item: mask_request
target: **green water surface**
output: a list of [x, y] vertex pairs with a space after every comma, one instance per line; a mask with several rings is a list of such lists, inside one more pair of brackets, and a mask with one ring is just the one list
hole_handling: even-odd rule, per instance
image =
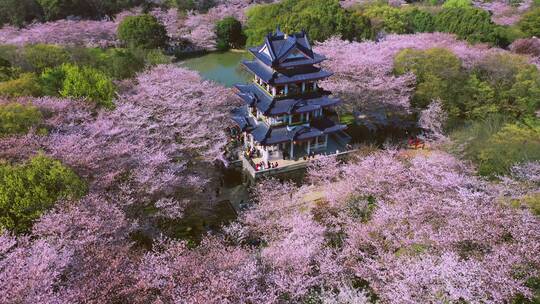
[[198, 72], [203, 78], [214, 81], [228, 87], [232, 87], [235, 83], [244, 83], [250, 81], [252, 76], [240, 66], [242, 61], [251, 58], [249, 53], [245, 51], [229, 51], [227, 52], [218, 52], [205, 54], [200, 56], [186, 59], [178, 62], [179, 65]]

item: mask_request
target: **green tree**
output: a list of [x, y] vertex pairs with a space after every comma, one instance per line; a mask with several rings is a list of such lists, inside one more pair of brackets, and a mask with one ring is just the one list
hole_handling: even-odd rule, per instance
[[429, 32], [433, 32], [435, 28], [435, 24], [434, 17], [431, 13], [421, 10], [417, 8], [414, 8], [406, 11], [407, 29], [408, 33]]
[[57, 201], [61, 199], [76, 199], [85, 194], [86, 188], [85, 183], [70, 169], [62, 165], [59, 161], [40, 155], [34, 157], [24, 164], [15, 165], [5, 164], [0, 164], [0, 230], [7, 229], [15, 233], [26, 233], [31, 229], [33, 222], [37, 219], [46, 211], [52, 208]]
[[472, 6], [472, 2], [469, 0], [448, 0], [444, 2], [442, 6], [444, 8], [467, 8]]
[[168, 39], [166, 29], [155, 17], [148, 14], [142, 14], [144, 15], [126, 17], [120, 24], [118, 28], [118, 36], [124, 45], [132, 47], [138, 47], [146, 49], [166, 47]]
[[247, 45], [253, 45], [260, 44], [268, 33], [274, 31], [278, 25], [286, 32], [297, 32], [305, 28], [311, 39], [318, 41], [323, 41], [328, 38], [335, 35], [340, 35], [345, 39], [353, 40], [354, 39], [358, 40], [372, 37], [372, 32], [367, 18], [355, 12], [345, 10], [340, 5], [339, 0], [285, 0], [278, 3], [263, 5], [258, 5], [249, 9], [247, 13], [248, 18], [245, 32], [247, 36]]
[[401, 34], [407, 32], [407, 28], [408, 22], [406, 13], [402, 10], [398, 8], [387, 5], [371, 5], [364, 11], [365, 15], [371, 19], [371, 22], [376, 29], [383, 29], [387, 32]]
[[456, 34], [460, 39], [464, 39], [473, 42], [487, 42], [499, 45], [503, 45], [509, 43], [500, 34], [499, 26], [495, 25], [491, 20], [491, 17], [489, 13], [481, 9], [475, 8], [450, 8], [444, 10], [435, 16], [435, 30], [441, 32], [447, 32]]
[[16, 97], [27, 96], [33, 96], [37, 97], [42, 95], [41, 87], [40, 87], [38, 78], [35, 74], [31, 73], [23, 73], [17, 79], [9, 80], [4, 82], [0, 82], [0, 96]]
[[24, 47], [23, 52], [22, 50], [24, 63], [25, 66], [21, 67], [27, 71], [40, 73], [47, 68], [58, 66], [69, 61], [69, 55], [67, 51], [61, 47], [53, 45], [39, 44], [31, 45]]
[[473, 119], [484, 119], [491, 115], [498, 113], [500, 109], [496, 102], [495, 96], [496, 92], [494, 88], [486, 81], [483, 81], [478, 78], [476, 74], [471, 74], [464, 88], [465, 90], [465, 98], [460, 98], [463, 102], [462, 109], [466, 118]]
[[106, 15], [110, 16], [125, 8], [141, 4], [145, 1], [123, 0], [36, 0], [41, 6], [46, 20], [55, 20], [64, 18], [71, 15], [80, 16], [88, 18], [98, 18]]
[[59, 93], [62, 97], [84, 98], [94, 102], [99, 106], [103, 106], [107, 108], [112, 108], [114, 105], [112, 101], [115, 93], [115, 88], [110, 78], [102, 72], [96, 69], [89, 67], [80, 67], [68, 64], [64, 64], [62, 68], [65, 74], [65, 78], [62, 85], [62, 88]]
[[40, 84], [43, 95], [48, 96], [59, 96], [61, 91], [63, 87], [64, 81], [66, 77], [66, 73], [63, 67], [61, 66], [59, 67], [51, 68], [47, 69], [41, 74], [40, 79]]
[[540, 74], [537, 68], [533, 65], [529, 65], [525, 68], [520, 70], [516, 76], [515, 81], [511, 88], [507, 92], [504, 97], [509, 101], [506, 110], [511, 113], [516, 117], [533, 116], [540, 108]]
[[518, 163], [540, 160], [540, 121], [536, 119], [526, 119], [522, 122], [510, 121], [508, 115], [495, 114], [482, 119], [465, 124], [461, 124], [460, 128], [455, 129], [450, 135], [453, 140], [454, 151], [461, 154], [466, 158], [474, 162], [478, 168], [478, 173], [485, 176], [492, 177], [508, 174], [511, 167]]
[[70, 57], [69, 62], [79, 66], [90, 66], [100, 70], [115, 79], [124, 79], [133, 77], [137, 73], [141, 71], [147, 66], [171, 62], [170, 58], [163, 54], [162, 51], [155, 49], [150, 50], [134, 48], [113, 48], [104, 50], [99, 48], [68, 47], [66, 50]]
[[107, 53], [103, 57], [103, 61], [101, 70], [116, 79], [125, 79], [133, 77], [138, 72], [143, 70], [145, 66], [145, 57], [147, 52], [129, 49], [116, 49], [107, 50]]
[[524, 14], [519, 22], [519, 26], [522, 31], [528, 36], [531, 37], [531, 36], [535, 36], [539, 37], [540, 35], [540, 8], [536, 8]]
[[0, 82], [5, 81], [7, 81], [16, 78], [20, 75], [20, 69], [16, 67], [12, 67], [11, 63], [7, 60], [4, 59], [0, 57]]
[[161, 64], [168, 64], [172, 62], [172, 57], [165, 55], [162, 51], [155, 49], [153, 50], [149, 50], [144, 52], [144, 61], [146, 66], [153, 66]]
[[460, 59], [449, 50], [440, 48], [435, 48], [424, 51], [413, 49], [406, 49], [397, 54], [394, 60], [394, 72], [399, 75], [409, 72], [415, 73], [417, 83], [417, 87], [412, 101], [413, 105], [422, 108], [426, 107], [434, 99], [441, 99], [450, 116], [459, 116], [461, 112], [460, 105], [455, 103], [456, 96], [460, 94], [463, 83], [464, 76]]
[[42, 114], [36, 107], [29, 105], [25, 105], [18, 103], [9, 103], [5, 104], [0, 104], [0, 137], [15, 134], [22, 134], [28, 132], [29, 129], [38, 125], [42, 120]]
[[478, 170], [481, 175], [492, 176], [507, 174], [512, 165], [523, 162], [540, 160], [540, 123], [537, 121], [532, 121], [528, 124], [523, 123], [507, 124], [498, 132], [489, 138], [480, 150], [476, 160], [478, 164]]
[[215, 30], [217, 38], [217, 46], [219, 50], [227, 50], [230, 48], [240, 48], [244, 46], [246, 41], [246, 38], [243, 32], [241, 22], [237, 20], [233, 17], [226, 17], [216, 23]]
[[36, 19], [41, 19], [42, 15], [42, 10], [38, 3], [34, 0], [0, 0], [0, 27], [4, 24], [10, 24], [19, 27]]
[[529, 64], [525, 57], [512, 54], [500, 53], [486, 56], [476, 67], [473, 73], [480, 81], [485, 82], [494, 90], [494, 94], [493, 103], [497, 111], [519, 119], [529, 116], [533, 116], [540, 106], [540, 74], [536, 66]]

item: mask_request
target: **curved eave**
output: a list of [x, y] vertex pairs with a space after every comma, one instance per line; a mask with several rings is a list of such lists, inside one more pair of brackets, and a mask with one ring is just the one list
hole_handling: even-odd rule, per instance
[[286, 76], [281, 74], [272, 81], [271, 83], [277, 85], [283, 85], [293, 83], [302, 82], [306, 82], [319, 80], [327, 78], [333, 75], [333, 73], [321, 69], [321, 70], [313, 73], [305, 74], [300, 74], [292, 76]]
[[346, 125], [338, 124], [326, 118], [322, 118], [313, 122], [310, 126], [302, 125], [293, 127], [291, 130], [284, 126], [280, 127], [269, 127], [265, 124], [259, 124], [254, 130], [249, 131], [254, 137], [255, 141], [263, 145], [275, 145], [281, 143], [293, 141], [300, 141], [312, 139], [324, 135], [330, 134], [341, 131], [347, 128]]
[[295, 75], [286, 75], [281, 72], [276, 72], [276, 71], [257, 60], [251, 61], [242, 61], [242, 66], [251, 73], [258, 76], [260, 78], [265, 82], [274, 85], [283, 85], [292, 83], [303, 82], [315, 81], [327, 78], [333, 75], [333, 73], [325, 70], [313, 67], [310, 68], [306, 67], [302, 68], [305, 70], [315, 70], [304, 73], [299, 72], [299, 73]]
[[313, 58], [308, 58], [297, 60], [286, 60], [282, 62], [274, 62], [269, 58], [265, 55], [259, 52], [261, 47], [255, 47], [253, 48], [249, 48], [248, 50], [253, 56], [261, 61], [265, 65], [270, 68], [285, 68], [302, 67], [302, 66], [318, 64], [328, 59], [323, 55], [315, 53]]

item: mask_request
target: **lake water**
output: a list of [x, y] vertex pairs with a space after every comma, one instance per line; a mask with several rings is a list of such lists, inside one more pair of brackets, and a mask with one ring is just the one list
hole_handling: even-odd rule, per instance
[[235, 83], [242, 83], [250, 81], [252, 76], [241, 67], [242, 60], [249, 59], [251, 58], [249, 53], [245, 51], [231, 51], [227, 52], [218, 52], [205, 54], [201, 56], [185, 59], [178, 62], [179, 65], [198, 72], [203, 78], [211, 80], [228, 87], [232, 87]]

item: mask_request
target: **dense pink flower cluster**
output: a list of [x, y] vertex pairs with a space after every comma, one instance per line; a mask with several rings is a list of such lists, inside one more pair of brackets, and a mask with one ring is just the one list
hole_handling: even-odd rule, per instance
[[[116, 34], [119, 23], [127, 16], [140, 14], [142, 11], [139, 7], [119, 13], [113, 21], [109, 20], [96, 21], [92, 20], [61, 20], [44, 23], [36, 23], [20, 29], [10, 26], [6, 26], [0, 29], [0, 44], [8, 44], [21, 45], [41, 43], [65, 45], [82, 45], [90, 47], [109, 47], [118, 45]], [[187, 17], [180, 14], [177, 9], [172, 8], [167, 10], [156, 8], [150, 12], [166, 27], [168, 35], [174, 42], [186, 39], [192, 43], [197, 50], [216, 50], [215, 23], [225, 17], [232, 16], [243, 22], [245, 21], [245, 10], [252, 5], [263, 3], [276, 2], [272, 0], [259, 0], [255, 1], [245, 0], [224, 0], [218, 2], [218, 5], [212, 8], [206, 13], [188, 12]]]
[[525, 0], [521, 1], [517, 7], [510, 4], [509, 1], [503, 0], [498, 0], [496, 1], [473, 1], [473, 5], [479, 8], [481, 8], [491, 13], [493, 22], [500, 25], [512, 25], [516, 23], [521, 19], [521, 15], [531, 7], [533, 0]]
[[[311, 211], [312, 216], [327, 229], [326, 236], [337, 230], [344, 234], [342, 247], [335, 257], [345, 269], [341, 269], [336, 273], [352, 275], [367, 280], [371, 289], [385, 302], [399, 303], [451, 301], [488, 302], [503, 303], [518, 293], [531, 295], [525, 284], [528, 277], [538, 275], [540, 259], [535, 253], [540, 249], [540, 220], [527, 211], [516, 210], [500, 204], [501, 189], [470, 176], [468, 169], [451, 156], [439, 152], [411, 157], [394, 152], [381, 152], [344, 166], [339, 181], [326, 183], [322, 188], [329, 203], [324, 212], [314, 207]], [[295, 229], [275, 229], [288, 218], [295, 218], [301, 214], [305, 217], [310, 207], [304, 203], [306, 190], [294, 189], [278, 196], [290, 201], [286, 210], [272, 209], [277, 222], [271, 230], [268, 226], [270, 213], [261, 213], [261, 209], [270, 212], [271, 208], [259, 206], [256, 211], [258, 221], [251, 220], [247, 223], [255, 223], [275, 239], [278, 234], [288, 241]], [[366, 221], [368, 197], [373, 199], [376, 206]], [[336, 271], [340, 268], [331, 263], [327, 265], [316, 264], [312, 267]], [[269, 197], [263, 194], [265, 199], [260, 204], [269, 204]], [[300, 228], [310, 220], [303, 218]], [[331, 169], [329, 179], [336, 177]]]
[[3, 291], [0, 295], [0, 303], [54, 303], [101, 302], [124, 298], [133, 284], [134, 272], [133, 256], [129, 252], [130, 241], [127, 236], [133, 227], [126, 219], [122, 211], [99, 196], [91, 195], [78, 202], [66, 204], [56, 211], [42, 217], [35, 227], [31, 238], [25, 236], [16, 238], [6, 234], [0, 235], [0, 287]]
[[[194, 249], [181, 241], [157, 240], [152, 251], [144, 253], [132, 248], [129, 236], [139, 226], [124, 215], [120, 203], [92, 194], [79, 202], [59, 204], [54, 211], [42, 217], [35, 227], [31, 238], [0, 234], [0, 301], [39, 302], [101, 302], [113, 299], [119, 302], [262, 303], [300, 302], [308, 298], [324, 299], [328, 303], [370, 303], [368, 294], [376, 294], [383, 303], [440, 302], [471, 302], [504, 303], [519, 293], [530, 296], [530, 291], [525, 283], [529, 277], [539, 275], [540, 220], [525, 209], [515, 209], [503, 203], [507, 192], [505, 187], [480, 180], [462, 163], [445, 153], [433, 151], [413, 155], [397, 150], [370, 154], [340, 165], [335, 158], [320, 159], [308, 173], [311, 184], [301, 186], [269, 180], [259, 183], [254, 190], [255, 200], [253, 207], [242, 214], [238, 222], [224, 229], [225, 235], [208, 236]], [[518, 183], [529, 180], [527, 172], [538, 164], [529, 164], [515, 169]]]
[[243, 15], [243, 10], [225, 5], [221, 5], [210, 9], [206, 14], [190, 13], [185, 21], [183, 25], [185, 34], [183, 37], [190, 41], [199, 49], [214, 50], [216, 47], [216, 43], [215, 26], [216, 22], [228, 16], [232, 16], [238, 19]]
[[435, 140], [444, 140], [447, 138], [444, 134], [444, 126], [446, 122], [448, 117], [447, 113], [443, 110], [442, 104], [440, 100], [434, 100], [426, 109], [421, 111], [420, 116], [418, 120], [418, 126], [428, 133], [425, 135], [428, 139]]
[[195, 249], [191, 249], [183, 242], [162, 240], [155, 245], [153, 252], [145, 254], [139, 266], [137, 277], [141, 288], [142, 298], [150, 298], [146, 302], [159, 300], [169, 303], [265, 303], [264, 293], [256, 283], [261, 275], [256, 264], [256, 260], [253, 250], [246, 248], [233, 246], [226, 244], [219, 238], [210, 237], [206, 239]]
[[[193, 198], [198, 190], [211, 187], [212, 176], [214, 176], [213, 161], [222, 158], [222, 150], [227, 140], [224, 128], [228, 121], [228, 112], [234, 104], [229, 90], [207, 81], [203, 81], [197, 73], [170, 65], [163, 65], [141, 74], [136, 79], [137, 84], [130, 90], [120, 96], [113, 111], [100, 111], [95, 120], [86, 123], [62, 126], [50, 135], [50, 153], [77, 169], [82, 175], [96, 177], [94, 187], [105, 189], [115, 185], [118, 179], [129, 182], [131, 190], [138, 196], [144, 193], [151, 196], [168, 197], [174, 196], [178, 200], [177, 204], [186, 202], [186, 197]], [[162, 206], [172, 207], [170, 201]], [[183, 193], [178, 189], [187, 189]], [[124, 175], [129, 172], [129, 179]]]
[[21, 45], [41, 43], [54, 44], [70, 44], [97, 47], [106, 47], [115, 45], [117, 23], [110, 21], [76, 21], [60, 20], [55, 22], [39, 23], [33, 24], [21, 29], [10, 26], [6, 26], [0, 30], [0, 44], [6, 44]]
[[11, 44], [20, 46], [28, 44], [35, 44], [40, 43], [64, 45], [80, 45], [90, 47], [111, 47], [117, 45], [116, 31], [119, 24], [126, 16], [137, 14], [140, 10], [136, 9], [119, 13], [114, 20], [105, 19], [100, 21], [94, 20], [61, 20], [43, 23], [33, 23], [24, 28], [18, 28], [10, 26], [5, 26], [0, 29], [0, 44]]
[[470, 67], [488, 54], [503, 51], [495, 48], [490, 48], [486, 45], [470, 45], [466, 42], [457, 40], [454, 35], [441, 33], [423, 33], [407, 35], [390, 35], [381, 41], [348, 42], [337, 38], [330, 39], [316, 46], [316, 51], [326, 56], [329, 60], [323, 62], [323, 66], [336, 74], [322, 83], [325, 88], [345, 97], [345, 101], [353, 107], [373, 105], [393, 105], [408, 108], [410, 97], [414, 89], [415, 76], [409, 74], [398, 76], [392, 75], [394, 57], [400, 51], [407, 48], [426, 49], [439, 47], [448, 49], [455, 53], [462, 60], [465, 67]]
[[[139, 228], [138, 222], [127, 218], [125, 211], [140, 203], [155, 202], [155, 207], [165, 213], [174, 210], [168, 217], [181, 217], [184, 206], [198, 199], [213, 200], [212, 184], [217, 173], [213, 161], [222, 157], [222, 148], [228, 139], [223, 129], [227, 126], [229, 110], [234, 106], [229, 90], [202, 79], [194, 72], [165, 64], [140, 74], [131, 89], [119, 96], [114, 110], [98, 110], [81, 101], [54, 98], [22, 99], [18, 102], [31, 103], [41, 109], [44, 114], [43, 126], [49, 129], [48, 135], [31, 134], [0, 139], [1, 157], [14, 161], [19, 161], [41, 151], [58, 159], [70, 166], [89, 182], [89, 195], [77, 202], [61, 202], [34, 225], [32, 237], [13, 237], [4, 232], [0, 238], [0, 302], [51, 303], [96, 302], [147, 302], [146, 293], [138, 293], [151, 283], [139, 275], [139, 254], [132, 246], [131, 233]], [[193, 259], [197, 266], [199, 260]]]
[[7, 147], [0, 152], [0, 156], [15, 160], [23, 159], [42, 150], [71, 166], [82, 176], [91, 181], [91, 189], [110, 198], [120, 198], [127, 204], [150, 199], [177, 217], [181, 215], [184, 206], [201, 194], [206, 199], [212, 199], [212, 192], [202, 190], [214, 187], [216, 173], [214, 161], [220, 160], [227, 140], [225, 129], [229, 121], [228, 112], [236, 105], [229, 90], [208, 81], [203, 81], [197, 73], [171, 65], [161, 65], [139, 75], [135, 84], [118, 98], [115, 110], [100, 110], [95, 113], [95, 109], [83, 102], [54, 98], [42, 98], [29, 100], [46, 114], [44, 123], [50, 130], [48, 136], [40, 136], [33, 133], [0, 139], [0, 147]]

